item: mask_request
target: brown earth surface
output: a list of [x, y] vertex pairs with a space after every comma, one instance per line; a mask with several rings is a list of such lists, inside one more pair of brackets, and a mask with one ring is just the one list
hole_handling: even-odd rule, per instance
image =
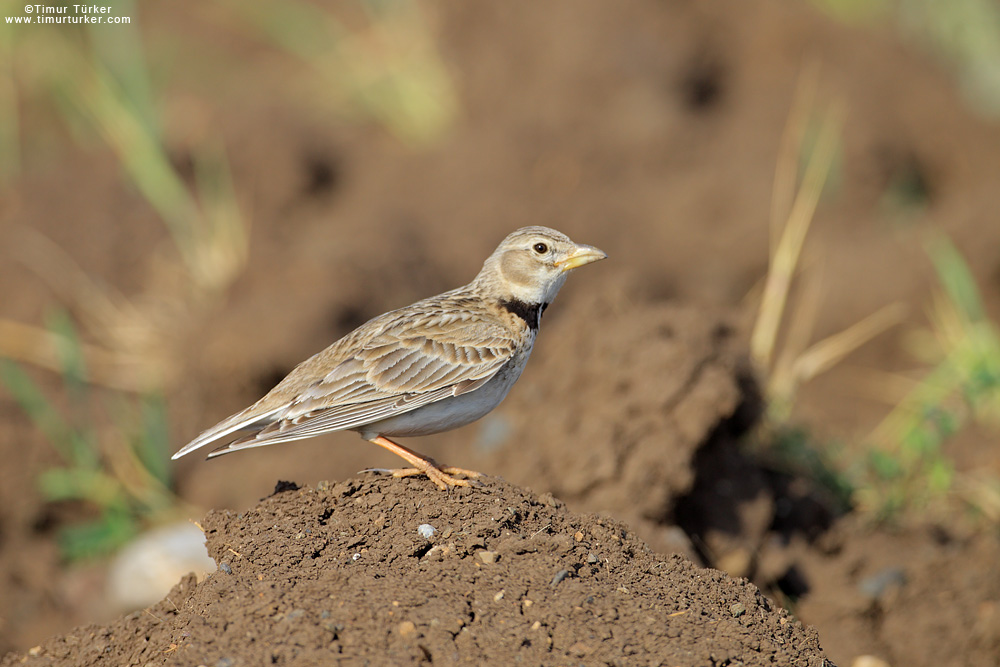
[[[307, 78], [300, 65], [200, 11], [201, 2], [153, 3], [143, 9], [151, 62], [163, 68], [166, 139], [178, 166], [189, 164], [188, 147], [222, 139], [252, 231], [250, 265], [223, 300], [172, 326], [179, 379], [167, 395], [175, 446], [255, 399], [298, 362], [373, 315], [466, 282], [504, 234], [523, 224], [548, 224], [607, 251], [611, 259], [575, 274], [547, 315], [532, 361], [506, 403], [477, 425], [409, 443], [448, 463], [478, 469], [562, 499], [572, 511], [595, 511], [625, 522], [654, 552], [679, 553], [751, 581], [817, 631], [826, 656], [841, 666], [869, 654], [895, 665], [995, 665], [1000, 649], [1000, 547], [996, 536], [938, 520], [888, 530], [842, 515], [816, 486], [752, 456], [743, 439], [760, 415], [759, 399], [746, 362], [746, 300], [766, 271], [773, 170], [803, 60], [820, 63], [820, 99], [843, 101], [846, 115], [836, 186], [823, 197], [806, 250], [811, 262], [826, 267], [815, 338], [839, 331], [892, 300], [910, 305], [911, 319], [801, 391], [794, 416], [819, 437], [849, 439], [870, 430], [897, 396], [877, 396], [858, 380], [860, 369], [906, 373], [914, 364], [899, 334], [922, 321], [934, 281], [920, 232], [939, 226], [951, 235], [979, 281], [987, 311], [1000, 320], [999, 127], [968, 112], [945, 70], [887, 32], [838, 26], [801, 3], [781, 0], [686, 2], [559, 0], [551, 2], [441, 3], [427, 8], [435, 37], [460, 94], [463, 115], [442, 143], [420, 151], [403, 146], [375, 127], [346, 124], [320, 106], [322, 83]], [[181, 649], [223, 659], [196, 639], [172, 634], [219, 587], [265, 596], [252, 613], [275, 631], [332, 643], [322, 612], [339, 613], [334, 601], [293, 616], [292, 590], [315, 596], [335, 580], [357, 591], [342, 562], [313, 579], [282, 573], [283, 591], [253, 580], [262, 561], [228, 562], [234, 573], [184, 585], [167, 602], [116, 622], [94, 610], [104, 574], [100, 563], [67, 568], [58, 558], [54, 531], [87, 513], [85, 509], [43, 503], [35, 479], [59, 458], [12, 401], [0, 394], [0, 644], [15, 664], [35, 645], [45, 646], [37, 659], [76, 664], [70, 638], [139, 657], [148, 631], [179, 647], [156, 660], [183, 660]], [[124, 180], [111, 153], [67, 146], [68, 137], [49, 132], [25, 157], [24, 173], [0, 197], [0, 235], [12, 240], [0, 265], [0, 316], [39, 324], [57, 298], [38, 274], [8, 256], [22, 254], [16, 230], [29, 226], [56, 241], [90, 275], [140, 303], [171, 278], [162, 270], [173, 249], [155, 213]], [[475, 545], [433, 564], [394, 550], [418, 543], [409, 516], [393, 521], [380, 541], [371, 536], [381, 514], [452, 498], [465, 513], [495, 497], [586, 533], [597, 525], [493, 481], [484, 495], [440, 496], [413, 479], [393, 488], [386, 479], [274, 496], [242, 518], [211, 515], [236, 540], [247, 540], [247, 522], [277, 509], [318, 524], [320, 498], [337, 507], [380, 493], [400, 503], [344, 516], [365, 532], [369, 551], [414, 571], [481, 573]], [[399, 462], [348, 433], [212, 461], [181, 461], [176, 470], [180, 495], [204, 508], [249, 508], [282, 477], [308, 485]], [[634, 570], [592, 572], [578, 543], [568, 550], [522, 554], [491, 565], [522, 583], [505, 588], [504, 604], [537, 589], [551, 605], [539, 619], [558, 649], [608, 651], [625, 646], [574, 635], [581, 613], [565, 591], [620, 583], [633, 593]], [[715, 589], [685, 588], [726, 633], [744, 628], [761, 641], [749, 665], [778, 645], [766, 620], [780, 618], [749, 589], [669, 558], [648, 556], [631, 536], [632, 559], [671, 572], [656, 585], [675, 586], [696, 575]], [[428, 602], [407, 618], [369, 613], [371, 640], [418, 659], [420, 642], [451, 641], [430, 625], [437, 602]], [[948, 444], [958, 470], [1000, 474], [995, 438], [974, 431]], [[644, 631], [647, 616], [662, 628], [692, 621], [660, 618], [681, 606], [649, 592], [637, 622], [621, 624], [640, 651], [660, 650], [660, 634]], [[455, 576], [439, 586], [440, 609], [492, 604], [496, 582]], [[885, 187], [907, 173], [925, 185], [926, 202], [909, 213], [886, 209]], [[438, 508], [484, 541], [497, 539], [491, 520]], [[258, 550], [306, 531], [285, 527], [258, 535]], [[790, 624], [785, 635], [818, 657], [815, 641]], [[455, 625], [455, 646], [485, 631], [477, 615], [464, 634]], [[97, 620], [115, 631], [98, 637], [71, 627]], [[628, 619], [613, 591], [602, 590], [601, 610], [615, 606]], [[42, 128], [45, 114], [25, 114], [25, 133]], [[505, 570], [516, 558], [533, 559], [528, 574]], [[348, 547], [331, 533], [324, 559]], [[552, 567], [575, 572], [551, 589]], [[541, 529], [525, 514], [511, 532]], [[58, 394], [59, 378], [38, 373], [39, 381]], [[201, 630], [234, 642], [210, 621]], [[737, 600], [749, 613], [726, 617]], [[681, 664], [712, 664], [694, 655]]]
[[[209, 551], [221, 568], [200, 584], [187, 577], [155, 608], [126, 616], [108, 627], [85, 626], [34, 649], [26, 659], [10, 653], [2, 665], [177, 665], [430, 664], [603, 664], [826, 665], [815, 631], [803, 627], [746, 581], [735, 581], [720, 572], [698, 568], [682, 557], [655, 554], [617, 521], [593, 515], [576, 515], [549, 494], [540, 497], [496, 478], [485, 478], [483, 487], [434, 494], [423, 480], [368, 479], [279, 492], [247, 512], [212, 511], [204, 522]], [[420, 526], [436, 531], [426, 538], [417, 532]]]

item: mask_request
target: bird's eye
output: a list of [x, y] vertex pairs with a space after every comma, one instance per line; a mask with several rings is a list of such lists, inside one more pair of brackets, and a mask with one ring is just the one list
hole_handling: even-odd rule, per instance
[[533, 247], [534, 251], [539, 254], [544, 254], [548, 252], [548, 246], [544, 243], [536, 243]]

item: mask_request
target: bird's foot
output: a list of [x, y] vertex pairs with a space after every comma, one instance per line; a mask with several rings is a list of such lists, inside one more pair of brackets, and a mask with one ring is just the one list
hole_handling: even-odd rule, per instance
[[[469, 481], [483, 476], [479, 472], [448, 466], [440, 466], [432, 459], [411, 450], [382, 436], [376, 436], [369, 441], [398, 455], [411, 464], [410, 468], [382, 470], [399, 478], [420, 475], [426, 475], [440, 490], [447, 490], [452, 487], [460, 486], [467, 487], [482, 483]], [[461, 475], [469, 479], [458, 479], [452, 475]]]
[[[368, 469], [361, 472], [377, 472], [389, 474], [394, 477], [401, 478], [422, 475], [426, 475], [440, 490], [447, 490], [451, 487], [469, 487], [473, 485], [482, 485], [476, 479], [482, 476], [480, 472], [448, 466], [437, 466], [430, 463], [426, 466], [396, 469]], [[459, 479], [452, 475], [462, 475], [468, 479]]]

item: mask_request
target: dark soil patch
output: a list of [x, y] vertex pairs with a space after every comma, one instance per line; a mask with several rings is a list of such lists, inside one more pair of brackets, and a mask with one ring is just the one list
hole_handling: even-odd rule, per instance
[[[200, 584], [185, 578], [159, 606], [130, 615], [107, 627], [86, 626], [32, 650], [30, 656], [9, 654], [0, 665], [94, 665], [395, 664], [584, 664], [791, 665], [821, 667], [826, 664], [814, 630], [807, 630], [748, 583], [735, 581], [720, 572], [698, 568], [682, 557], [654, 554], [620, 522], [592, 515], [578, 516], [549, 495], [537, 496], [496, 478], [487, 478], [483, 487], [440, 494], [424, 480], [365, 479], [278, 493], [246, 512], [215, 511], [204, 520], [209, 550], [221, 568]], [[436, 532], [427, 539], [417, 532], [424, 523]]]

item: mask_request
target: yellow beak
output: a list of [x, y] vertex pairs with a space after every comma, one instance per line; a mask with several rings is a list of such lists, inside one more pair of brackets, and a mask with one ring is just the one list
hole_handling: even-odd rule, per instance
[[574, 251], [566, 258], [555, 264], [564, 272], [607, 258], [606, 253], [595, 247], [586, 245], [578, 245]]

